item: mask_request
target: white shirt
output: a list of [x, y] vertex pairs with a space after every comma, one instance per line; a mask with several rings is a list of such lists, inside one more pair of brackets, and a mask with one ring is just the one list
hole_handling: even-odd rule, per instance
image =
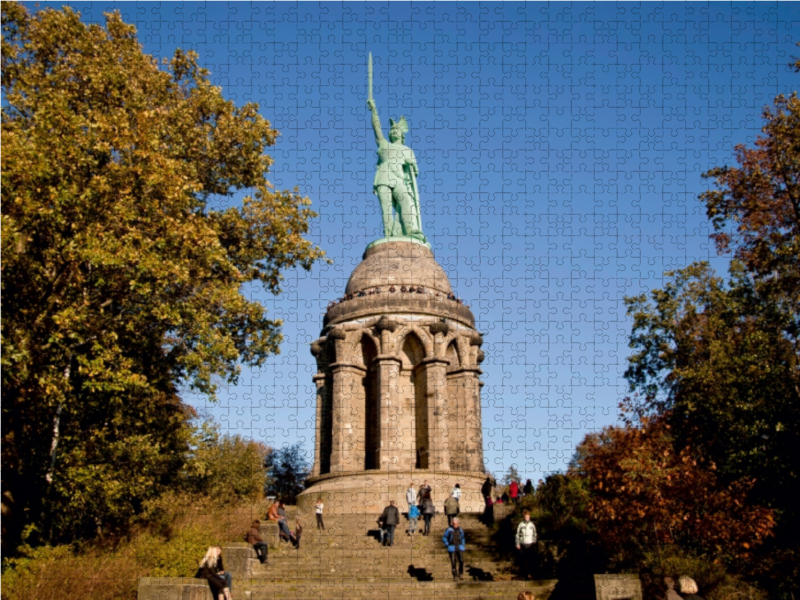
[[318, 503], [320, 504], [315, 504], [315, 510], [316, 514], [321, 514], [323, 513], [324, 503]]
[[407, 490], [406, 499], [407, 497], [407, 502], [411, 504], [415, 503], [417, 500], [417, 491], [412, 487]]
[[451, 493], [451, 494], [454, 498], [460, 502], [460, 500], [462, 492], [461, 488], [459, 486], [458, 488], [454, 487]]

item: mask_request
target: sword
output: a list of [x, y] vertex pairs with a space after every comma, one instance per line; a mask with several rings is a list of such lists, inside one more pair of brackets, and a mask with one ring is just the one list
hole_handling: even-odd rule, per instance
[[373, 101], [373, 79], [372, 58], [371, 51], [368, 55], [368, 99]]

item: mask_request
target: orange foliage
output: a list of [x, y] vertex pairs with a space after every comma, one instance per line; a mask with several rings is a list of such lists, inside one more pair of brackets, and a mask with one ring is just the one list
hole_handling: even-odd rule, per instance
[[641, 420], [638, 426], [609, 427], [598, 433], [589, 434], [581, 444], [572, 474], [587, 478], [590, 490], [588, 516], [594, 522], [607, 548], [618, 555], [633, 545], [653, 550], [660, 545], [678, 544], [723, 561], [746, 560], [752, 556], [752, 551], [771, 535], [775, 524], [774, 511], [744, 502], [753, 482], [741, 480], [730, 485], [723, 485], [716, 476], [714, 464], [703, 464], [689, 447], [677, 452], [666, 419]]

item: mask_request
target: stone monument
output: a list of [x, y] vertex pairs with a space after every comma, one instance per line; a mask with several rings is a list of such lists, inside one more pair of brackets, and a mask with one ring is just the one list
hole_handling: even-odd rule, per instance
[[310, 345], [317, 362], [315, 454], [309, 488], [298, 497], [298, 508], [309, 512], [318, 497], [324, 498], [326, 514], [380, 513], [392, 498], [405, 508], [405, 492], [412, 481], [418, 489], [425, 479], [432, 486], [434, 502], [440, 507], [456, 483], [462, 487], [461, 511], [478, 511], [484, 508], [479, 489], [484, 479], [480, 389], [483, 340], [470, 310], [456, 297], [446, 274], [436, 260], [422, 231], [416, 178], [418, 171], [412, 150], [404, 146], [405, 118], [392, 122], [389, 143], [382, 136], [370, 85], [369, 106], [378, 147], [379, 160], [373, 188], [381, 204], [385, 236], [371, 243], [348, 281], [342, 300], [330, 305], [324, 317], [321, 336]]

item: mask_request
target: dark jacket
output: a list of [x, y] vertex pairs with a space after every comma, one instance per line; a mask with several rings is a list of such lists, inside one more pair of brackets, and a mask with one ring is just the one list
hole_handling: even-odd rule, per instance
[[454, 497], [450, 497], [445, 501], [444, 506], [444, 510], [446, 515], [458, 515], [460, 509], [458, 501]]
[[491, 496], [492, 486], [491, 482], [487, 479], [483, 484], [481, 488], [481, 492], [484, 497], [486, 497]]
[[683, 599], [686, 600], [702, 600], [704, 599], [700, 596], [696, 594], [690, 594], [686, 595], [683, 595]]
[[421, 506], [421, 511], [423, 515], [428, 514], [435, 514], [435, 507], [433, 501], [429, 498], [425, 498], [421, 503], [420, 508]]
[[400, 522], [400, 517], [399, 510], [394, 506], [390, 506], [386, 506], [379, 520], [385, 525], [398, 525]]

